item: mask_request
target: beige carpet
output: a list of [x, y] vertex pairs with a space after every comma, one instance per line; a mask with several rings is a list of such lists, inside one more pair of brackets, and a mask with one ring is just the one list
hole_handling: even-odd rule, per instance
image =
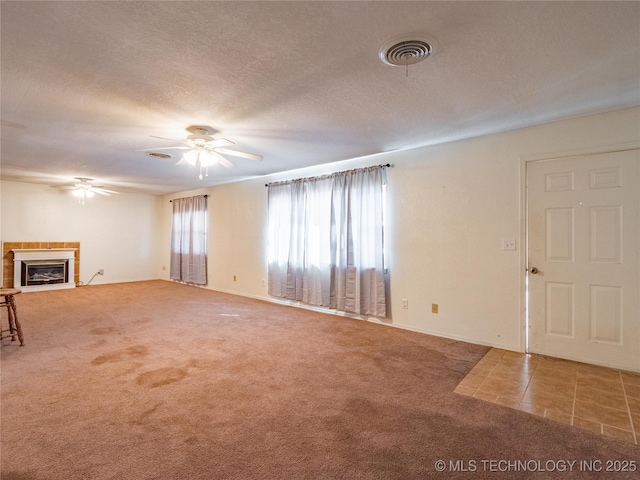
[[[488, 348], [363, 322], [160, 281], [82, 287], [74, 290], [22, 294], [16, 297], [27, 343], [23, 348], [3, 339], [1, 355], [1, 480], [110, 479], [410, 479], [437, 478], [597, 478], [575, 470], [563, 472], [525, 471], [494, 472], [483, 460], [559, 461], [601, 460], [640, 461], [640, 448], [571, 428], [527, 414], [453, 393], [454, 388]], [[637, 478], [637, 472], [610, 474], [605, 478]], [[475, 462], [475, 471], [451, 473], [454, 463], [466, 469]], [[446, 461], [446, 472], [436, 471], [437, 460]]]

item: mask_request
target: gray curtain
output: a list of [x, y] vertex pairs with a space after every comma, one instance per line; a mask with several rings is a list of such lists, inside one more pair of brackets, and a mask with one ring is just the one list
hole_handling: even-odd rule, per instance
[[208, 224], [207, 203], [207, 196], [202, 195], [193, 197], [173, 199], [173, 214], [172, 229], [170, 275], [171, 279], [198, 285], [207, 285], [207, 228]]
[[270, 295], [347, 312], [380, 316], [386, 316], [386, 304], [384, 283], [383, 224], [385, 173], [383, 167], [371, 167], [331, 175], [278, 183], [269, 185], [269, 256], [268, 267], [269, 279], [268, 290]]

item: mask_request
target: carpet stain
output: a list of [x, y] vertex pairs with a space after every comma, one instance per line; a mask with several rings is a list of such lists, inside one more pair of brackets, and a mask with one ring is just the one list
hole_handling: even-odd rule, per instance
[[127, 354], [133, 357], [143, 357], [147, 355], [148, 353], [148, 349], [146, 346], [142, 345], [136, 345], [134, 346], [128, 347], [126, 350]]
[[131, 323], [134, 324], [142, 324], [151, 323], [152, 321], [150, 318], [144, 317], [132, 321]]
[[147, 423], [147, 419], [163, 404], [161, 403], [156, 403], [153, 407], [141, 413], [136, 419], [132, 420], [129, 422], [130, 424], [141, 425]]
[[123, 351], [118, 351], [105, 354], [97, 357], [93, 359], [91, 363], [94, 365], [99, 365], [107, 363], [113, 363], [118, 362], [124, 360], [125, 354], [131, 357], [138, 358], [144, 357], [148, 355], [148, 348], [143, 345], [136, 345], [129, 347]]
[[106, 335], [114, 332], [116, 328], [112, 327], [98, 327], [100, 328], [95, 328], [90, 331], [89, 333], [96, 335]]
[[214, 363], [214, 362], [211, 361], [206, 359], [195, 358], [197, 359], [191, 359], [188, 366], [194, 368], [205, 369], [209, 369], [213, 367]]
[[2, 475], [2, 479], [5, 480], [37, 480], [37, 477], [27, 473], [7, 472], [3, 472]]
[[122, 360], [122, 352], [113, 352], [111, 353], [105, 354], [95, 358], [90, 362], [94, 365], [99, 365], [107, 363], [112, 363], [117, 362]]
[[172, 368], [168, 367], [150, 371], [139, 375], [136, 380], [137, 384], [147, 388], [155, 388], [179, 381], [186, 377], [187, 373], [186, 369], [180, 368]]

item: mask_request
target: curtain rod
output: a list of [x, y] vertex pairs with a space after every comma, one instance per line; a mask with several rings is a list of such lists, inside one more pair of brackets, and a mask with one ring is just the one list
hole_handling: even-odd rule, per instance
[[[388, 168], [393, 166], [389, 163], [386, 164], [374, 165], [368, 167], [364, 167], [356, 169], [342, 171], [329, 174], [326, 176], [340, 174], [358, 170], [364, 170], [368, 168], [376, 167], [376, 166], [380, 168]], [[281, 183], [279, 182], [273, 182], [265, 184], [265, 187], [269, 187], [272, 184], [277, 183]], [[319, 178], [317, 177], [308, 177], [311, 178]]]
[[[205, 198], [209, 198], [207, 197], [210, 195], [206, 194], [202, 196]], [[169, 200], [170, 203], [174, 202], [172, 201], [174, 200]], [[185, 198], [190, 198], [188, 197], [182, 197]]]

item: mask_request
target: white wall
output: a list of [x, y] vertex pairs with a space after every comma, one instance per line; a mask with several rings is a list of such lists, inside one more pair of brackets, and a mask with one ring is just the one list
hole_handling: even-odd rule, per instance
[[1, 184], [1, 241], [6, 242], [81, 242], [80, 280], [86, 284], [99, 269], [104, 269], [104, 276], [96, 276], [90, 284], [123, 282], [160, 278], [159, 241], [162, 216], [160, 206], [161, 196], [122, 193], [108, 197], [98, 195], [81, 204], [67, 191], [57, 191], [45, 185], [6, 181]]
[[[265, 182], [301, 177], [379, 163], [393, 163], [393, 168], [388, 169], [388, 242], [391, 314], [384, 322], [403, 328], [515, 350], [523, 351], [524, 300], [524, 255], [522, 249], [524, 236], [523, 183], [524, 158], [534, 155], [579, 150], [640, 140], [640, 108], [585, 117], [456, 142], [395, 152], [190, 192], [182, 192], [163, 198], [162, 263], [167, 266], [171, 211], [168, 199], [208, 192], [211, 218], [208, 288], [261, 298], [269, 298], [262, 280], [267, 278], [266, 246], [267, 196]], [[517, 238], [519, 250], [509, 253], [501, 250], [501, 238]], [[439, 304], [439, 314], [431, 314], [431, 303]], [[409, 309], [401, 309], [401, 299], [408, 299]]]

